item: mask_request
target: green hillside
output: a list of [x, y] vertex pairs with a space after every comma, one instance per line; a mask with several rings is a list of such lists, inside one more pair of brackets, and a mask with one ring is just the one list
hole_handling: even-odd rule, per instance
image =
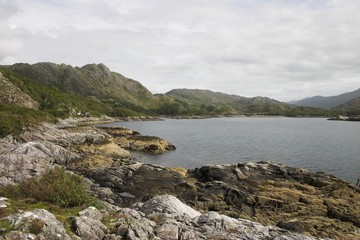
[[114, 117], [121, 117], [145, 115], [188, 116], [247, 115], [277, 115], [297, 117], [302, 116], [336, 116], [338, 112], [331, 110], [294, 106], [264, 97], [247, 98], [235, 95], [231, 95], [207, 90], [191, 89], [176, 89], [164, 94], [153, 94], [139, 82], [125, 77], [120, 74], [110, 71], [104, 64], [89, 64], [82, 67], [74, 67], [63, 64], [46, 63], [28, 64], [20, 63], [15, 65], [0, 66], [0, 80], [2, 88], [0, 90], [0, 135], [3, 136], [7, 133], [20, 131], [27, 126], [42, 121], [53, 121], [57, 118], [63, 118], [71, 116], [95, 116], [106, 115]]
[[341, 105], [334, 108], [340, 112], [342, 112], [349, 116], [360, 116], [360, 97], [356, 98], [355, 98], [350, 101], [347, 102]]
[[208, 90], [194, 89], [175, 89], [165, 94], [180, 101], [183, 101], [196, 108], [204, 110], [211, 114], [212, 113], [223, 114], [227, 115], [242, 114], [273, 115], [290, 116], [294, 117], [301, 116], [331, 116], [334, 111], [309, 107], [300, 107], [284, 103], [265, 97], [260, 97], [248, 98], [235, 95], [230, 95], [218, 92], [213, 92]]

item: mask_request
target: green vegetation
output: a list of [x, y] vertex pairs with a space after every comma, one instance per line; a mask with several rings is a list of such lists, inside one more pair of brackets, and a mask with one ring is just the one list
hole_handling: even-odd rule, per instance
[[5, 234], [10, 232], [10, 231], [14, 230], [14, 226], [10, 220], [4, 219], [0, 219], [0, 236], [5, 235]]
[[[78, 215], [78, 212], [90, 206], [94, 206], [98, 208], [103, 208], [97, 199], [90, 195], [89, 189], [81, 176], [70, 173], [61, 168], [55, 168], [48, 171], [40, 177], [36, 177], [27, 180], [16, 185], [6, 185], [0, 187], [0, 196], [8, 197], [10, 205], [0, 213], [0, 219], [11, 214], [17, 213], [19, 210], [26, 211], [30, 211], [36, 209], [45, 209], [52, 213], [59, 221], [63, 223], [69, 235], [72, 235], [71, 230], [71, 224], [69, 218]], [[41, 232], [45, 223], [40, 220], [33, 220], [28, 227], [29, 233], [37, 234]], [[1, 236], [15, 229], [10, 221], [2, 219], [0, 222], [0, 229], [5, 229], [0, 234]]]
[[19, 106], [14, 104], [0, 104], [0, 137], [3, 137], [11, 133], [15, 135], [19, 134], [25, 128], [37, 123], [46, 121], [49, 122], [55, 122], [56, 118], [52, 114], [42, 111]]
[[44, 228], [45, 224], [42, 220], [38, 219], [33, 219], [30, 223], [28, 227], [28, 228], [29, 233], [36, 235], [42, 232], [43, 230], [43, 226]]
[[61, 168], [55, 168], [48, 171], [41, 176], [29, 179], [17, 185], [7, 185], [0, 188], [0, 195], [13, 199], [33, 199], [37, 202], [43, 202], [55, 205], [61, 207], [68, 207], [87, 206], [97, 204], [96, 199], [90, 195], [88, 187], [81, 176], [70, 173]]

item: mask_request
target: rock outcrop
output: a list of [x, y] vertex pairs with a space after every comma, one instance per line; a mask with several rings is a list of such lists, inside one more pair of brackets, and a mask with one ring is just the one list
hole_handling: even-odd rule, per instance
[[[208, 165], [191, 170], [163, 167], [150, 164], [132, 162], [130, 150], [138, 146], [138, 150], [148, 151], [148, 139], [131, 130], [123, 128], [98, 128], [90, 126], [72, 126], [76, 123], [61, 121], [61, 127], [49, 124], [43, 124], [21, 134], [16, 139], [10, 136], [0, 140], [0, 185], [19, 182], [40, 174], [58, 164], [89, 177], [93, 194], [102, 200], [117, 206], [118, 217], [110, 227], [101, 222], [101, 214], [95, 211], [89, 210], [73, 218], [74, 226], [78, 235], [85, 239], [90, 235], [102, 239], [118, 239], [122, 237], [133, 239], [163, 238], [168, 239], [200, 239], [209, 238], [252, 239], [248, 236], [256, 236], [255, 239], [263, 239], [251, 231], [262, 232], [267, 238], [280, 239], [299, 239], [296, 234], [292, 234], [292, 238], [286, 238], [288, 231], [325, 238], [344, 239], [360, 239], [360, 190], [351, 183], [323, 173], [315, 173], [302, 169], [289, 167], [271, 162], [245, 163], [222, 165]], [[168, 146], [159, 139], [155, 138], [159, 145], [150, 149], [165, 151]], [[20, 232], [14, 231], [8, 235], [24, 239], [28, 237], [19, 227]], [[179, 199], [168, 195], [157, 197], [157, 195], [171, 194]], [[243, 231], [246, 235], [238, 235]], [[279, 230], [275, 225], [285, 230]], [[189, 206], [183, 205], [180, 200]]]
[[[11, 136], [0, 140], [0, 185], [11, 183], [20, 182], [28, 178], [39, 175], [55, 165], [65, 166], [72, 170], [83, 171], [94, 170], [98, 168], [109, 168], [118, 165], [126, 164], [131, 161], [131, 153], [129, 150], [141, 151], [159, 154], [169, 150], [176, 149], [173, 145], [160, 138], [154, 137], [142, 136], [138, 133], [129, 129], [123, 128], [98, 128], [86, 124], [100, 121], [99, 119], [89, 118], [83, 119], [73, 119], [61, 120], [58, 125], [44, 123], [20, 134], [16, 139]], [[111, 118], [103, 118], [100, 120], [109, 121]], [[139, 140], [130, 140], [135, 137]], [[126, 141], [128, 145], [121, 144]], [[79, 124], [83, 126], [75, 126]]]
[[337, 239], [355, 239], [360, 237], [359, 225], [360, 213], [360, 190], [350, 183], [332, 176], [321, 173], [315, 173], [270, 162], [235, 164], [225, 165], [210, 165], [187, 171], [186, 175], [171, 169], [153, 165], [137, 163], [114, 168], [102, 169], [87, 172], [87, 176], [100, 185], [93, 190], [100, 191], [102, 187], [109, 188], [112, 194], [103, 198], [120, 206], [129, 206], [137, 200], [145, 201], [159, 194], [173, 194], [191, 206], [201, 211], [214, 211], [231, 217], [248, 219], [267, 225], [277, 225], [285, 229], [321, 237], [329, 237]]
[[153, 136], [143, 136], [139, 133], [123, 127], [112, 127], [106, 128], [101, 128], [111, 135], [115, 137], [115, 142], [120, 146], [126, 149], [133, 151], [139, 151], [154, 154], [161, 154], [165, 152], [175, 150], [176, 148], [174, 145], [161, 138]]
[[[114, 206], [110, 206], [112, 211], [108, 210], [103, 213], [110, 221], [107, 226], [101, 222], [103, 216], [95, 207], [91, 207], [79, 212], [79, 216], [75, 216], [68, 218], [72, 223], [73, 234], [78, 238], [75, 239], [108, 240], [126, 239], [137, 240], [158, 239], [177, 240], [220, 239], [252, 239], [263, 240], [267, 239], [288, 240], [316, 240], [317, 238], [287, 231], [274, 226], [264, 226], [260, 224], [246, 220], [233, 218], [213, 212], [209, 212], [202, 214], [183, 203], [175, 197], [170, 195], [159, 195], [143, 203], [137, 203], [131, 208], [121, 208]], [[37, 209], [33, 210], [11, 215], [0, 220], [10, 221], [8, 228], [3, 230], [1, 239], [18, 239], [22, 240], [33, 239], [39, 239], [43, 240], [50, 239], [58, 240], [62, 239], [69, 240], [71, 239], [67, 233], [64, 226], [49, 212], [43, 209]]]
[[31, 211], [27, 211], [9, 216], [4, 219], [10, 221], [12, 227], [12, 231], [5, 236], [5, 239], [18, 239], [22, 240], [33, 239], [46, 240], [46, 239], [61, 240], [71, 240], [70, 236], [66, 232], [64, 226], [51, 213], [46, 210], [42, 209], [36, 209]]

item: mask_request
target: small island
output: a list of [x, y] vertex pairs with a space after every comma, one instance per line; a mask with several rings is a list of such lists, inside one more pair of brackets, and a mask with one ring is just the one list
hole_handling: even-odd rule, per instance
[[337, 117], [333, 117], [328, 119], [328, 120], [341, 121], [360, 121], [360, 116], [348, 116], [340, 115]]

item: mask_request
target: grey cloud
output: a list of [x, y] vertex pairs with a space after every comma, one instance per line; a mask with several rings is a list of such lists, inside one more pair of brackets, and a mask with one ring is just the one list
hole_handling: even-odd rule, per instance
[[[16, 8], [7, 7], [11, 13], [2, 24], [4, 30], [0, 34], [7, 42], [0, 42], [0, 62], [18, 61], [32, 62], [47, 61], [62, 62], [75, 65], [81, 65], [91, 62], [103, 62], [113, 70], [140, 81], [154, 92], [164, 92], [177, 87], [202, 88], [248, 96], [265, 95], [281, 100], [301, 98], [313, 93], [327, 95], [342, 90], [349, 91], [356, 87], [356, 79], [359, 75], [360, 53], [358, 49], [360, 34], [358, 30], [360, 1], [354, 0], [343, 1], [335, 0], [278, 1], [192, 0], [177, 1], [163, 0], [148, 1], [142, 0], [123, 1], [109, 0], [63, 0], [59, 6], [58, 1], [33, 1], [17, 0], [18, 5], [22, 6], [21, 14], [16, 14]], [[9, 24], [13, 24], [23, 31], [24, 35], [14, 33]], [[5, 3], [9, 5], [12, 1], [0, 1], [0, 5]], [[10, 46], [11, 39], [16, 40]]]
[[15, 14], [19, 12], [20, 8], [19, 7], [16, 3], [15, 1], [11, 0], [0, 0], [0, 20], [6, 19]]

